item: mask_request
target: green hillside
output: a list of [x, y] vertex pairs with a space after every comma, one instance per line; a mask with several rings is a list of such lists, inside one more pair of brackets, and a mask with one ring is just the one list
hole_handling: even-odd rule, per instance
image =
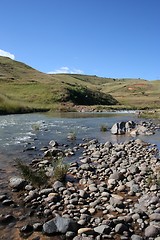
[[0, 114], [4, 113], [17, 112], [23, 112], [45, 110], [74, 110], [73, 107], [75, 105], [113, 105], [119, 103], [111, 95], [101, 92], [95, 87], [91, 84], [81, 80], [76, 79], [73, 75], [51, 75], [40, 72], [20, 62], [15, 61], [5, 57], [0, 57]]
[[4, 57], [0, 57], [0, 114], [6, 113], [38, 111], [56, 110], [71, 111], [77, 109], [76, 105], [84, 105], [95, 106], [106, 108], [132, 108], [136, 109], [159, 108], [160, 104], [160, 81], [150, 81], [139, 79], [116, 79], [76, 74], [46, 74], [38, 71], [23, 63]]

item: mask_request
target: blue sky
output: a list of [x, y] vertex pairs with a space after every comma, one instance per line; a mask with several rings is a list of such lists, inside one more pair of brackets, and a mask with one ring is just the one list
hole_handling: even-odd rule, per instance
[[1, 0], [0, 7], [0, 55], [5, 55], [12, 54], [11, 57], [18, 61], [23, 62], [43, 72], [73, 72], [100, 76], [104, 77], [125, 78], [142, 78], [150, 80], [155, 79], [160, 79], [160, 0], [29, 0], [25, 1], [19, 0]]

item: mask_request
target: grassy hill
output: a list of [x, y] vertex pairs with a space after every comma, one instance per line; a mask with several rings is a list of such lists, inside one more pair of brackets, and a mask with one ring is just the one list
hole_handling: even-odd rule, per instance
[[89, 105], [91, 106], [95, 105], [113, 108], [132, 108], [136, 109], [157, 108], [160, 106], [160, 81], [150, 81], [139, 79], [116, 79], [76, 74], [47, 74], [40, 72], [25, 64], [5, 57], [0, 57], [0, 114], [5, 113], [24, 112], [48, 110], [74, 110], [76, 105]]

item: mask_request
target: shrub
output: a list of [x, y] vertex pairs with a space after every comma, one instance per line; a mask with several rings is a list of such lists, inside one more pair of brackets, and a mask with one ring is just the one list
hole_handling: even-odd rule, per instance
[[46, 184], [48, 180], [48, 178], [45, 173], [45, 170], [43, 169], [42, 168], [37, 170], [37, 169], [34, 171], [31, 166], [27, 165], [20, 160], [18, 158], [16, 161], [17, 167], [20, 171], [22, 175], [25, 179], [26, 181], [30, 182], [33, 186], [37, 186], [39, 187], [43, 185], [47, 185]]
[[63, 162], [63, 158], [57, 158], [57, 160], [52, 163], [52, 164], [54, 168], [54, 172], [53, 177], [56, 182], [57, 180], [63, 182], [65, 181], [67, 173], [69, 166], [69, 165]]
[[107, 126], [105, 125], [101, 125], [100, 128], [101, 133], [102, 132], [106, 132], [107, 130]]

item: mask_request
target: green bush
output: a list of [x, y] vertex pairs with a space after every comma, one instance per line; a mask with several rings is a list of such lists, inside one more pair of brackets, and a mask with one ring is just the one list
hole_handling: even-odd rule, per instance
[[69, 165], [63, 162], [63, 158], [57, 158], [59, 159], [55, 160], [52, 164], [54, 168], [54, 172], [53, 177], [56, 182], [57, 180], [63, 182], [65, 181], [67, 173], [69, 166]]
[[17, 167], [26, 181], [30, 182], [33, 186], [37, 186], [39, 187], [43, 185], [47, 185], [46, 184], [48, 180], [48, 178], [45, 173], [45, 170], [43, 169], [42, 168], [37, 170], [37, 169], [34, 171], [31, 166], [27, 165], [20, 160], [18, 160], [20, 159], [16, 160]]
[[107, 130], [107, 126], [105, 125], [101, 125], [100, 128], [101, 133], [102, 132], [106, 132]]

